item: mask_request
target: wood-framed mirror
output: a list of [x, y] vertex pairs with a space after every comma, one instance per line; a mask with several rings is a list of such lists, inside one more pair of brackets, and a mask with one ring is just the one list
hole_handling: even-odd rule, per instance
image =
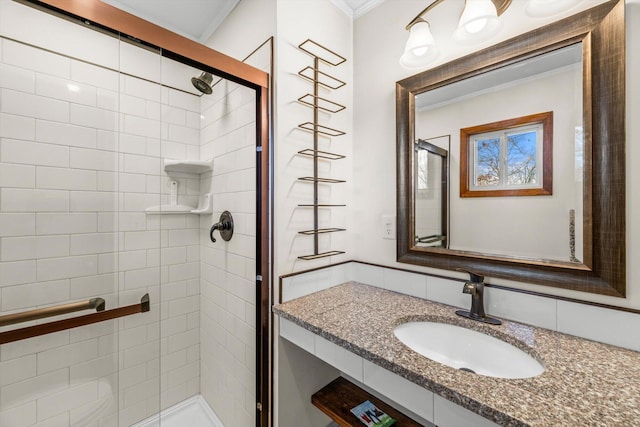
[[[626, 295], [625, 156], [625, 43], [624, 0], [612, 0], [578, 14], [397, 82], [396, 91], [397, 181], [397, 262], [450, 270], [461, 269], [470, 270], [486, 276], [619, 297]], [[460, 163], [460, 157], [451, 157], [450, 177], [451, 221], [447, 245], [436, 247], [417, 244], [416, 218], [422, 214], [415, 200], [415, 141], [424, 137], [423, 133], [452, 135], [452, 156], [458, 156], [460, 129], [496, 121], [477, 117], [477, 123], [455, 122], [448, 133], [417, 122], [417, 108], [431, 97], [441, 97], [443, 92], [460, 83], [468, 98], [476, 98], [468, 93], [469, 84], [493, 72], [501, 72], [509, 67], [532, 69], [531, 62], [563, 50], [577, 50], [579, 58], [577, 65], [571, 61], [560, 68], [578, 70], [576, 98], [580, 107], [577, 118], [563, 135], [563, 113], [567, 112], [563, 104], [553, 105], [547, 110], [554, 111], [553, 190], [551, 194], [533, 197], [472, 197], [457, 205], [459, 183], [455, 177]], [[503, 222], [475, 245], [456, 243], [473, 233], [472, 227], [483, 228], [481, 215], [506, 211], [523, 203], [534, 203], [527, 210], [549, 211], [550, 203], [560, 204], [564, 209], [560, 217], [551, 216], [547, 224], [538, 229], [521, 224], [514, 228], [531, 229], [530, 237], [517, 238], [523, 247], [532, 242], [543, 248], [541, 252], [494, 248], [487, 242], [493, 236], [507, 233]], [[548, 254], [543, 250], [556, 244], [544, 242], [544, 235], [561, 235], [561, 256], [551, 250]], [[569, 182], [578, 192], [569, 194], [563, 189], [562, 173], [568, 169], [575, 180]], [[500, 120], [524, 115], [512, 103], [502, 114], [514, 113]], [[531, 109], [543, 108], [530, 101], [538, 97], [529, 97], [522, 104]], [[473, 216], [457, 218], [456, 213], [473, 212]], [[447, 94], [443, 99], [447, 102], [453, 97]], [[464, 221], [468, 228], [456, 227]], [[532, 80], [531, 74], [519, 80]], [[532, 115], [548, 109], [527, 112]], [[570, 158], [560, 152], [564, 147]], [[486, 204], [473, 206], [472, 202]], [[555, 70], [545, 74], [557, 74]]]

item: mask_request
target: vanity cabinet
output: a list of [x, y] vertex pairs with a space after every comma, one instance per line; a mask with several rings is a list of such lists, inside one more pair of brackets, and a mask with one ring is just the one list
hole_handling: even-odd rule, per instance
[[393, 402], [396, 409], [418, 423], [417, 425], [447, 427], [467, 426], [482, 427], [496, 427], [496, 424], [429, 391], [363, 358], [284, 318], [279, 318], [279, 334], [283, 338], [339, 370], [355, 383], [380, 395]]
[[[296, 390], [304, 390], [293, 408], [303, 415], [323, 417], [307, 398], [340, 374], [375, 395], [384, 399], [417, 421], [442, 426], [477, 426], [508, 425], [546, 426], [567, 425], [639, 425], [640, 385], [628, 379], [638, 377], [640, 354], [630, 342], [630, 349], [582, 338], [568, 325], [567, 314], [585, 321], [587, 313], [603, 321], [604, 312], [569, 310], [569, 304], [550, 305], [548, 313], [557, 308], [557, 321], [563, 323], [562, 331], [531, 325], [538, 320], [521, 323], [503, 318], [500, 326], [487, 325], [457, 316], [454, 311], [462, 305], [452, 296], [447, 304], [409, 295], [402, 291], [415, 291], [416, 287], [409, 287], [411, 275], [388, 274], [382, 269], [346, 272], [356, 277], [344, 277], [341, 270], [334, 267], [331, 271], [313, 272], [282, 281], [282, 290], [287, 300], [271, 307], [282, 324], [279, 332], [278, 377], [284, 385], [278, 392], [287, 404]], [[411, 322], [433, 322], [459, 326], [497, 338], [522, 350], [544, 366], [544, 372], [528, 377], [516, 378], [475, 374], [436, 362], [404, 345], [396, 333], [398, 326]], [[386, 278], [376, 286], [365, 284], [366, 279], [378, 280], [373, 271]], [[623, 319], [611, 311], [612, 316], [634, 324], [633, 314], [627, 313]], [[442, 289], [432, 281], [432, 295], [436, 296]], [[315, 420], [306, 424], [310, 427], [324, 426]], [[511, 367], [511, 356], [499, 363]], [[282, 427], [297, 427], [302, 424], [293, 422]], [[392, 292], [382, 286], [397, 289]], [[344, 279], [343, 284], [333, 284]]]

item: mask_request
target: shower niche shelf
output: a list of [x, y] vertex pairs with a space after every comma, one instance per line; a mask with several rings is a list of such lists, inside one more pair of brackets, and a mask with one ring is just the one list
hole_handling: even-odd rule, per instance
[[[171, 187], [170, 203], [148, 207], [144, 210], [148, 214], [168, 215], [187, 214], [211, 214], [213, 210], [211, 193], [200, 194], [197, 207], [182, 204], [178, 204], [177, 186], [178, 182], [174, 180], [169, 183]], [[163, 159], [163, 164], [165, 172], [169, 175], [177, 173], [186, 174], [201, 174], [213, 171], [213, 159], [205, 161], [197, 160], [183, 160]]]
[[210, 214], [213, 212], [212, 199], [211, 193], [206, 193], [199, 196], [198, 205], [197, 207], [179, 204], [166, 204], [149, 207], [144, 211], [148, 214], [188, 214]]
[[343, 251], [332, 250], [324, 252], [319, 252], [319, 236], [336, 232], [347, 231], [343, 228], [333, 227], [319, 227], [319, 209], [346, 206], [342, 204], [319, 203], [319, 185], [334, 184], [347, 182], [345, 180], [322, 177], [318, 175], [318, 164], [319, 160], [332, 161], [343, 159], [344, 155], [319, 150], [319, 137], [332, 138], [343, 136], [345, 132], [319, 124], [319, 112], [331, 114], [343, 111], [346, 107], [319, 95], [319, 88], [329, 91], [343, 87], [346, 83], [319, 69], [322, 62], [326, 66], [337, 66], [345, 62], [347, 59], [310, 39], [309, 38], [297, 47], [313, 57], [313, 66], [308, 66], [298, 72], [301, 77], [313, 84], [313, 93], [308, 93], [297, 99], [301, 104], [313, 109], [313, 121], [306, 122], [298, 125], [299, 129], [313, 133], [313, 148], [305, 149], [298, 152], [299, 155], [313, 158], [313, 176], [298, 177], [299, 181], [313, 183], [313, 203], [307, 204], [301, 204], [297, 206], [312, 208], [314, 220], [313, 229], [297, 232], [302, 235], [313, 236], [314, 242], [314, 250], [312, 254], [297, 257], [302, 260], [311, 260], [343, 254]]
[[198, 201], [198, 206], [196, 207], [180, 204], [178, 202], [178, 181], [174, 180], [169, 182], [170, 191], [169, 204], [164, 204], [150, 207], [145, 209], [146, 214], [185, 214], [189, 213], [194, 214], [211, 214], [213, 210], [212, 201], [212, 194], [210, 193], [200, 194]]
[[164, 159], [164, 168], [165, 172], [169, 173], [173, 172], [180, 173], [185, 173], [200, 174], [212, 171], [213, 169], [213, 160], [204, 161], [196, 160], [180, 160]]
[[145, 210], [147, 214], [182, 214], [191, 213], [195, 208], [191, 206], [185, 205], [170, 205], [159, 205], [150, 207]]

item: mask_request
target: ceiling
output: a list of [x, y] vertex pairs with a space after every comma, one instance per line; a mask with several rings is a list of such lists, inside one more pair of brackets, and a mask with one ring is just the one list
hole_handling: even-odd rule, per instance
[[[214, 32], [227, 16], [236, 6], [240, 0], [100, 0], [104, 2], [168, 29], [174, 32], [194, 40], [204, 43]], [[355, 19], [385, 0], [329, 0], [347, 14]]]

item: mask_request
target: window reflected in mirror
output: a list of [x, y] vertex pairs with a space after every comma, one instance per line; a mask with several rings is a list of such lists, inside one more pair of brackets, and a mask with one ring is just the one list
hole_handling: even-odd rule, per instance
[[536, 196], [553, 194], [553, 111], [460, 129], [460, 197]]

